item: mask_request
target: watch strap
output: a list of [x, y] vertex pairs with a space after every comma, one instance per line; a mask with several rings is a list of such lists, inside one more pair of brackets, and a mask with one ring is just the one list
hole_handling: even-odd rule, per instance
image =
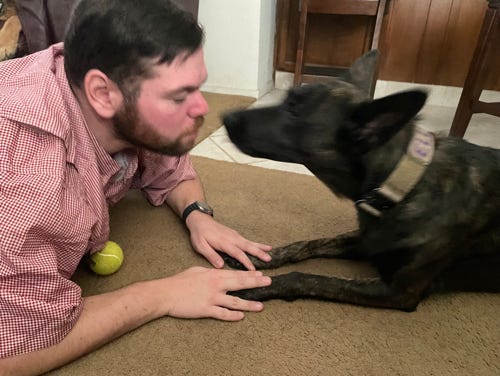
[[[198, 201], [196, 201], [191, 204], [187, 206], [184, 210], [182, 214], [182, 218], [185, 223], [187, 218], [193, 211], [197, 210], [201, 212], [209, 215], [213, 217], [213, 213], [210, 209], [210, 211], [203, 210], [203, 209], [198, 203]], [[204, 204], [207, 206], [209, 205]]]

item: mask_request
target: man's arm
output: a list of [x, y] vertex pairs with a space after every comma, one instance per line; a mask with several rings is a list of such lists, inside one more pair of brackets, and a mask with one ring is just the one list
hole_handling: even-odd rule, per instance
[[166, 200], [167, 205], [172, 208], [177, 215], [181, 217], [183, 212], [186, 207], [195, 201], [206, 201], [204, 192], [201, 181], [197, 175], [194, 179], [186, 180], [179, 183], [176, 188], [171, 191], [167, 197]]
[[247, 301], [225, 294], [229, 291], [270, 285], [270, 277], [265, 277], [259, 272], [246, 272], [227, 270], [208, 269], [200, 267], [194, 267], [168, 278], [136, 283], [113, 292], [84, 298], [84, 308], [74, 328], [60, 343], [45, 349], [9, 358], [0, 359], [0, 375], [37, 375], [66, 364], [94, 350], [116, 338], [152, 320], [166, 315], [183, 318], [194, 318], [209, 317], [227, 321], [241, 320], [244, 316], [243, 311], [260, 311], [263, 307], [262, 303]]

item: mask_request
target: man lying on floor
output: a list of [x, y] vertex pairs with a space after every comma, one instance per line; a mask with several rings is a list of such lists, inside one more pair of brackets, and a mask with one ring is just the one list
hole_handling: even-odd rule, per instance
[[[270, 246], [249, 241], [233, 230], [215, 221], [208, 210], [196, 203], [204, 201], [203, 188], [186, 153], [194, 144], [198, 129], [209, 108], [199, 89], [207, 77], [202, 51], [203, 32], [191, 15], [179, 9], [168, 0], [82, 0], [75, 9], [63, 44], [56, 44], [41, 52], [4, 62], [0, 66], [0, 301], [0, 374], [39, 374], [72, 361], [119, 336], [152, 320], [166, 315], [184, 318], [208, 317], [230, 321], [242, 320], [245, 311], [261, 311], [263, 304], [230, 296], [225, 292], [269, 285], [271, 280], [255, 270], [246, 254], [268, 261]], [[141, 188], [152, 205], [167, 205], [183, 218], [190, 232], [193, 248], [207, 259], [216, 269], [196, 267], [166, 278], [136, 283], [110, 293], [82, 298], [80, 289], [70, 278], [84, 255], [100, 250], [109, 237], [109, 206], [120, 200], [131, 187]], [[219, 250], [241, 261], [250, 271], [220, 270], [224, 263], [215, 250]]]

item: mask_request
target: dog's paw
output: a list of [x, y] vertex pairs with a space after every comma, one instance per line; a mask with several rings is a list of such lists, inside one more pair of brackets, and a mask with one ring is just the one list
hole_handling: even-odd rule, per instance
[[[279, 299], [291, 302], [294, 301], [300, 297], [299, 295], [289, 294], [285, 291], [280, 291], [280, 287], [276, 288], [276, 286], [271, 285], [269, 286], [243, 290], [231, 291], [226, 294], [238, 297], [245, 300], [256, 301], [266, 301], [274, 299]], [[273, 281], [274, 284], [274, 278]]]
[[245, 300], [258, 301], [264, 301], [269, 299], [271, 298], [267, 298], [267, 292], [268, 288], [267, 287], [263, 287], [261, 288], [247, 289], [243, 290], [233, 291], [228, 292], [227, 294], [238, 297]]

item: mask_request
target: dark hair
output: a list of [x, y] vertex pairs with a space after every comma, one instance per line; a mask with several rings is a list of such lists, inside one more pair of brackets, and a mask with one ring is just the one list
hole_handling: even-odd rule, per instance
[[80, 0], [74, 10], [67, 29], [64, 43], [65, 47], [65, 67], [67, 78], [71, 85], [80, 87], [87, 72], [92, 69], [99, 69], [117, 84], [123, 92], [133, 90], [134, 84], [149, 76], [151, 67], [156, 64], [169, 63], [182, 54], [187, 58], [202, 45], [204, 36], [202, 29], [191, 14], [182, 10], [169, 0]]

